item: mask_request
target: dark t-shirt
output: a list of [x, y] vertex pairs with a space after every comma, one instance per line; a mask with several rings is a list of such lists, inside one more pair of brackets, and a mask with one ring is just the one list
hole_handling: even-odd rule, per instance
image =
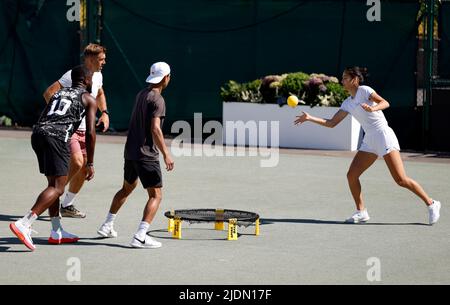
[[77, 129], [85, 115], [85, 107], [82, 101], [82, 94], [88, 92], [82, 88], [62, 88], [54, 94], [41, 115], [37, 123], [33, 127], [33, 132], [39, 134], [56, 138], [61, 141], [66, 142], [70, 139], [75, 130]]
[[136, 100], [130, 121], [127, 139], [125, 147], [124, 158], [130, 160], [144, 160], [159, 161], [159, 152], [153, 140], [151, 129], [151, 119], [154, 118], [159, 117], [161, 121], [161, 129], [162, 127], [166, 110], [164, 99], [158, 91], [147, 88], [139, 92], [136, 97]]

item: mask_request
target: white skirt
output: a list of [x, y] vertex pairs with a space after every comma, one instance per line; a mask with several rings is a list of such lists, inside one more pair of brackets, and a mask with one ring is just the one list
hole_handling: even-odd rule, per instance
[[359, 150], [375, 154], [381, 157], [395, 150], [400, 151], [400, 148], [398, 140], [394, 132], [391, 128], [387, 126], [381, 130], [378, 130], [370, 133], [366, 133], [364, 137], [363, 142]]

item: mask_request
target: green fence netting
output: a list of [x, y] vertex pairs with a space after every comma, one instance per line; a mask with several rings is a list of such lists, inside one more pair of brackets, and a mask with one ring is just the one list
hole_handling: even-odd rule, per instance
[[438, 62], [439, 63], [438, 68], [438, 74], [441, 78], [450, 79], [450, 2], [443, 2], [442, 5], [440, 15], [440, 23], [439, 27], [440, 31], [439, 57]]
[[[166, 61], [173, 67], [172, 82], [165, 93], [168, 118], [165, 131], [170, 130], [170, 123], [176, 120], [192, 120], [195, 112], [202, 112], [204, 120], [222, 119], [222, 104], [219, 93], [221, 86], [230, 79], [242, 82], [273, 74], [300, 71], [309, 73], [320, 72], [339, 77], [346, 66], [359, 65], [368, 67], [371, 75], [368, 83], [392, 103], [392, 111], [386, 115], [409, 120], [414, 115], [413, 108], [415, 104], [416, 19], [418, 8], [418, 1], [381, 1], [381, 21], [369, 22], [366, 15], [370, 8], [365, 1], [223, 0], [210, 1], [202, 0], [178, 1], [104, 0], [103, 5], [103, 17], [102, 44], [108, 48], [107, 63], [104, 69], [104, 86], [111, 115], [111, 126], [118, 131], [126, 129], [136, 93], [144, 86], [150, 65], [156, 61]], [[2, 0], [0, 7], [0, 113], [8, 114], [21, 124], [32, 125], [43, 102], [41, 96], [42, 91], [70, 67], [78, 63], [80, 46], [76, 22], [68, 22], [66, 15], [69, 8], [65, 1]], [[95, 21], [91, 11], [89, 30], [93, 32]], [[399, 137], [408, 140], [409, 135], [398, 130]]]
[[109, 92], [109, 101], [114, 107], [113, 123], [118, 128], [126, 128], [126, 122], [136, 93], [142, 86], [150, 65], [153, 61], [164, 60], [171, 64], [173, 71], [172, 83], [165, 94], [167, 98], [169, 120], [192, 120], [194, 112], [202, 112], [204, 118], [221, 118], [220, 86], [228, 80], [247, 81], [267, 75], [298, 71], [319, 72], [339, 76], [346, 65], [366, 65], [371, 72], [371, 83], [397, 106], [412, 106], [415, 102], [414, 80], [416, 47], [416, 35], [415, 20], [417, 13], [417, 3], [413, 1], [382, 1], [381, 22], [368, 22], [366, 15], [368, 8], [365, 1], [208, 1], [198, 0], [183, 2], [170, 0], [156, 5], [145, 4], [141, 1], [128, 1], [113, 0], [104, 2], [105, 26], [103, 41], [109, 48], [108, 64], [105, 70], [105, 85], [114, 89], [114, 96]]
[[38, 1], [31, 1], [1, 0], [0, 5], [0, 115], [7, 115], [20, 125], [30, 126], [34, 124], [45, 103], [41, 95], [45, 88], [60, 77], [63, 71], [73, 66], [79, 62], [79, 51], [78, 24], [74, 22], [68, 22], [66, 15], [68, 7], [65, 1], [56, 0]]

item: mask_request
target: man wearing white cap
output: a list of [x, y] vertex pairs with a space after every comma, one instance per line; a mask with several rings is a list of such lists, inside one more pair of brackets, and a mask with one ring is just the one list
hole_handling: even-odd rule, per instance
[[145, 207], [142, 220], [131, 242], [131, 246], [137, 248], [160, 248], [162, 244], [147, 235], [149, 227], [159, 207], [162, 197], [162, 178], [158, 152], [162, 153], [167, 172], [174, 168], [174, 162], [165, 143], [162, 128], [166, 109], [164, 99], [160, 93], [169, 85], [171, 71], [169, 65], [163, 62], [157, 62], [151, 66], [150, 74], [146, 80], [150, 85], [138, 93], [130, 122], [124, 156], [124, 179], [122, 188], [115, 194], [106, 220], [97, 232], [102, 237], [117, 237], [117, 233], [114, 229], [114, 221], [119, 210], [137, 185], [139, 179], [148, 193], [149, 198]]

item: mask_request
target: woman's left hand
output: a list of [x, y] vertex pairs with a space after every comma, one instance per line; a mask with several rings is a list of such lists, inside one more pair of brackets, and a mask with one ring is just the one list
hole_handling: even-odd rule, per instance
[[365, 111], [369, 112], [373, 112], [375, 111], [373, 107], [369, 106], [370, 105], [363, 103], [365, 104], [361, 104], [361, 106]]

